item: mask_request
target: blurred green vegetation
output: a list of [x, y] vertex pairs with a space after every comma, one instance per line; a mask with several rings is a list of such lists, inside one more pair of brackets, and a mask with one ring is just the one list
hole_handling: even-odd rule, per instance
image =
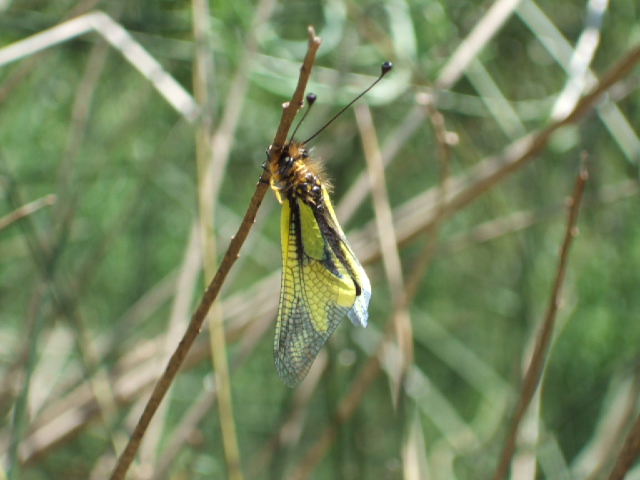
[[[395, 400], [393, 374], [379, 374], [348, 420], [339, 424], [331, 446], [310, 476], [317, 479], [488, 478], [495, 471], [532, 343], [548, 305], [566, 222], [565, 200], [571, 193], [583, 151], [588, 152], [590, 176], [562, 292], [563, 301], [540, 392], [529, 413], [517, 453], [537, 465], [537, 470], [514, 478], [603, 478], [638, 410], [640, 322], [639, 79], [637, 66], [579, 121], [556, 132], [545, 150], [425, 233], [427, 219], [398, 247], [406, 280], [436, 234], [437, 247], [409, 307], [414, 353], [412, 371]], [[157, 375], [164, 367], [209, 279], [187, 262], [192, 229], [198, 220], [198, 188], [203, 184], [196, 167], [196, 125], [177, 112], [122, 55], [94, 31], [0, 66], [0, 218], [50, 194], [57, 200], [0, 229], [0, 398], [2, 463], [13, 479], [106, 478], [131, 431]], [[464, 178], [487, 158], [498, 156], [513, 142], [552, 123], [551, 112], [568, 83], [585, 80], [581, 95], [640, 41], [638, 1], [601, 2], [522, 0], [514, 10], [504, 1], [505, 24], [486, 39], [456, 81], [443, 86], [440, 75], [473, 30], [493, 15], [490, 2], [420, 0], [236, 2], [211, 1], [207, 42], [213, 67], [207, 86], [214, 132], [230, 127], [228, 162], [214, 173], [220, 181], [213, 224], [218, 252], [222, 256], [246, 210], [281, 115], [281, 104], [290, 98], [306, 48], [308, 24], [323, 38], [309, 87], [319, 98], [300, 135], [306, 139], [377, 76], [382, 60], [392, 60], [396, 69], [361, 101], [370, 106], [383, 153], [389, 148], [385, 180], [395, 219], [400, 219], [403, 205], [440, 186], [442, 154], [422, 99], [431, 93], [450, 133], [450, 178]], [[242, 253], [222, 291], [221, 311], [228, 332], [234, 416], [244, 478], [288, 478], [327, 427], [371, 354], [393, 311], [393, 299], [380, 255], [370, 194], [347, 219], [340, 203], [367, 168], [354, 111], [348, 111], [312, 143], [334, 183], [333, 198], [348, 235], [372, 280], [371, 325], [364, 332], [344, 321], [316, 363], [325, 370], [317, 382], [292, 392], [281, 384], [273, 368], [272, 343], [280, 273], [279, 206], [269, 192]], [[205, 329], [190, 362], [179, 375], [129, 478], [228, 478], [227, 470], [215, 401], [212, 370]], [[0, 6], [0, 48], [97, 8], [111, 16], [188, 92], [194, 91], [194, 1], [80, 2], [8, 1]], [[587, 25], [595, 40], [590, 77], [570, 65]], [[227, 108], [240, 106], [238, 122], [223, 125]], [[247, 88], [233, 93], [241, 70], [246, 70]], [[187, 411], [198, 418], [181, 437]], [[628, 478], [640, 478], [639, 465]]]

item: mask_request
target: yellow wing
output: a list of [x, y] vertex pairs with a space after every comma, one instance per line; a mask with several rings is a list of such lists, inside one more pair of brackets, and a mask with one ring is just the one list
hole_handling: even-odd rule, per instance
[[365, 271], [355, 256], [347, 239], [338, 222], [327, 192], [323, 186], [322, 190], [325, 201], [324, 205], [327, 212], [326, 220], [330, 228], [334, 230], [340, 238], [339, 247], [343, 252], [345, 262], [352, 278], [361, 288], [361, 294], [357, 296], [354, 305], [347, 314], [354, 325], [366, 327], [368, 320], [368, 307], [371, 296], [371, 289], [370, 282]]
[[281, 379], [287, 386], [294, 387], [304, 379], [319, 351], [345, 315], [358, 319], [359, 324], [366, 325], [366, 309], [370, 295], [370, 286], [363, 269], [355, 258], [336, 220], [328, 196], [323, 190], [327, 215], [315, 215], [313, 209], [298, 199], [284, 199], [282, 204], [281, 229], [283, 261], [281, 292], [274, 345], [274, 356], [276, 368]]

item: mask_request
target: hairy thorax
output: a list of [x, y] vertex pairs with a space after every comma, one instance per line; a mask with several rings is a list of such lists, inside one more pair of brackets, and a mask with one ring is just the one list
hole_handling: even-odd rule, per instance
[[322, 164], [311, 156], [308, 149], [300, 142], [292, 141], [289, 145], [285, 146], [279, 158], [269, 164], [271, 175], [271, 186], [280, 201], [282, 197], [291, 200], [298, 198], [306, 204], [312, 207], [320, 207], [323, 203], [323, 187], [328, 190], [328, 185], [323, 180]]

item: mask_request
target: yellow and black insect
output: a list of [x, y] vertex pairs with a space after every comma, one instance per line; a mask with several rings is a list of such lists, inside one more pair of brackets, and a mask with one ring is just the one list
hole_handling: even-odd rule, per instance
[[[323, 173], [321, 162], [310, 154], [307, 144], [336, 118], [376, 84], [393, 66], [385, 61], [380, 77], [367, 89], [343, 109], [312, 137], [301, 143], [292, 137], [277, 158], [269, 161], [267, 167], [271, 174], [270, 184], [282, 206], [281, 221], [281, 235], [283, 264], [280, 299], [274, 344], [275, 366], [280, 377], [287, 386], [294, 387], [304, 379], [319, 351], [346, 314], [355, 325], [366, 327], [368, 318], [368, 307], [371, 296], [371, 286], [365, 271], [355, 256], [338, 222], [329, 197], [330, 187]], [[312, 93], [306, 97], [310, 107], [316, 98]]]

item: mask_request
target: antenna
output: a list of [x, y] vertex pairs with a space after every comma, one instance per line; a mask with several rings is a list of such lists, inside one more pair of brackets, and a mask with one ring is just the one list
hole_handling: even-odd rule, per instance
[[316, 99], [317, 98], [315, 94], [311, 93], [310, 93], [306, 95], [306, 100], [308, 104], [308, 108], [301, 119], [298, 123], [293, 132], [290, 138], [289, 143], [290, 145], [292, 141], [301, 124], [302, 124], [309, 112]]
[[[392, 63], [386, 60], [381, 67], [381, 73], [379, 77], [365, 90], [361, 93], [355, 98], [332, 118], [319, 130], [313, 135], [302, 143], [306, 144], [318, 135], [325, 129], [337, 118], [352, 105], [363, 96], [377, 84], [393, 67]], [[303, 120], [306, 116], [306, 112], [303, 118]], [[310, 107], [312, 103], [311, 101]], [[315, 94], [314, 99], [315, 101]]]

